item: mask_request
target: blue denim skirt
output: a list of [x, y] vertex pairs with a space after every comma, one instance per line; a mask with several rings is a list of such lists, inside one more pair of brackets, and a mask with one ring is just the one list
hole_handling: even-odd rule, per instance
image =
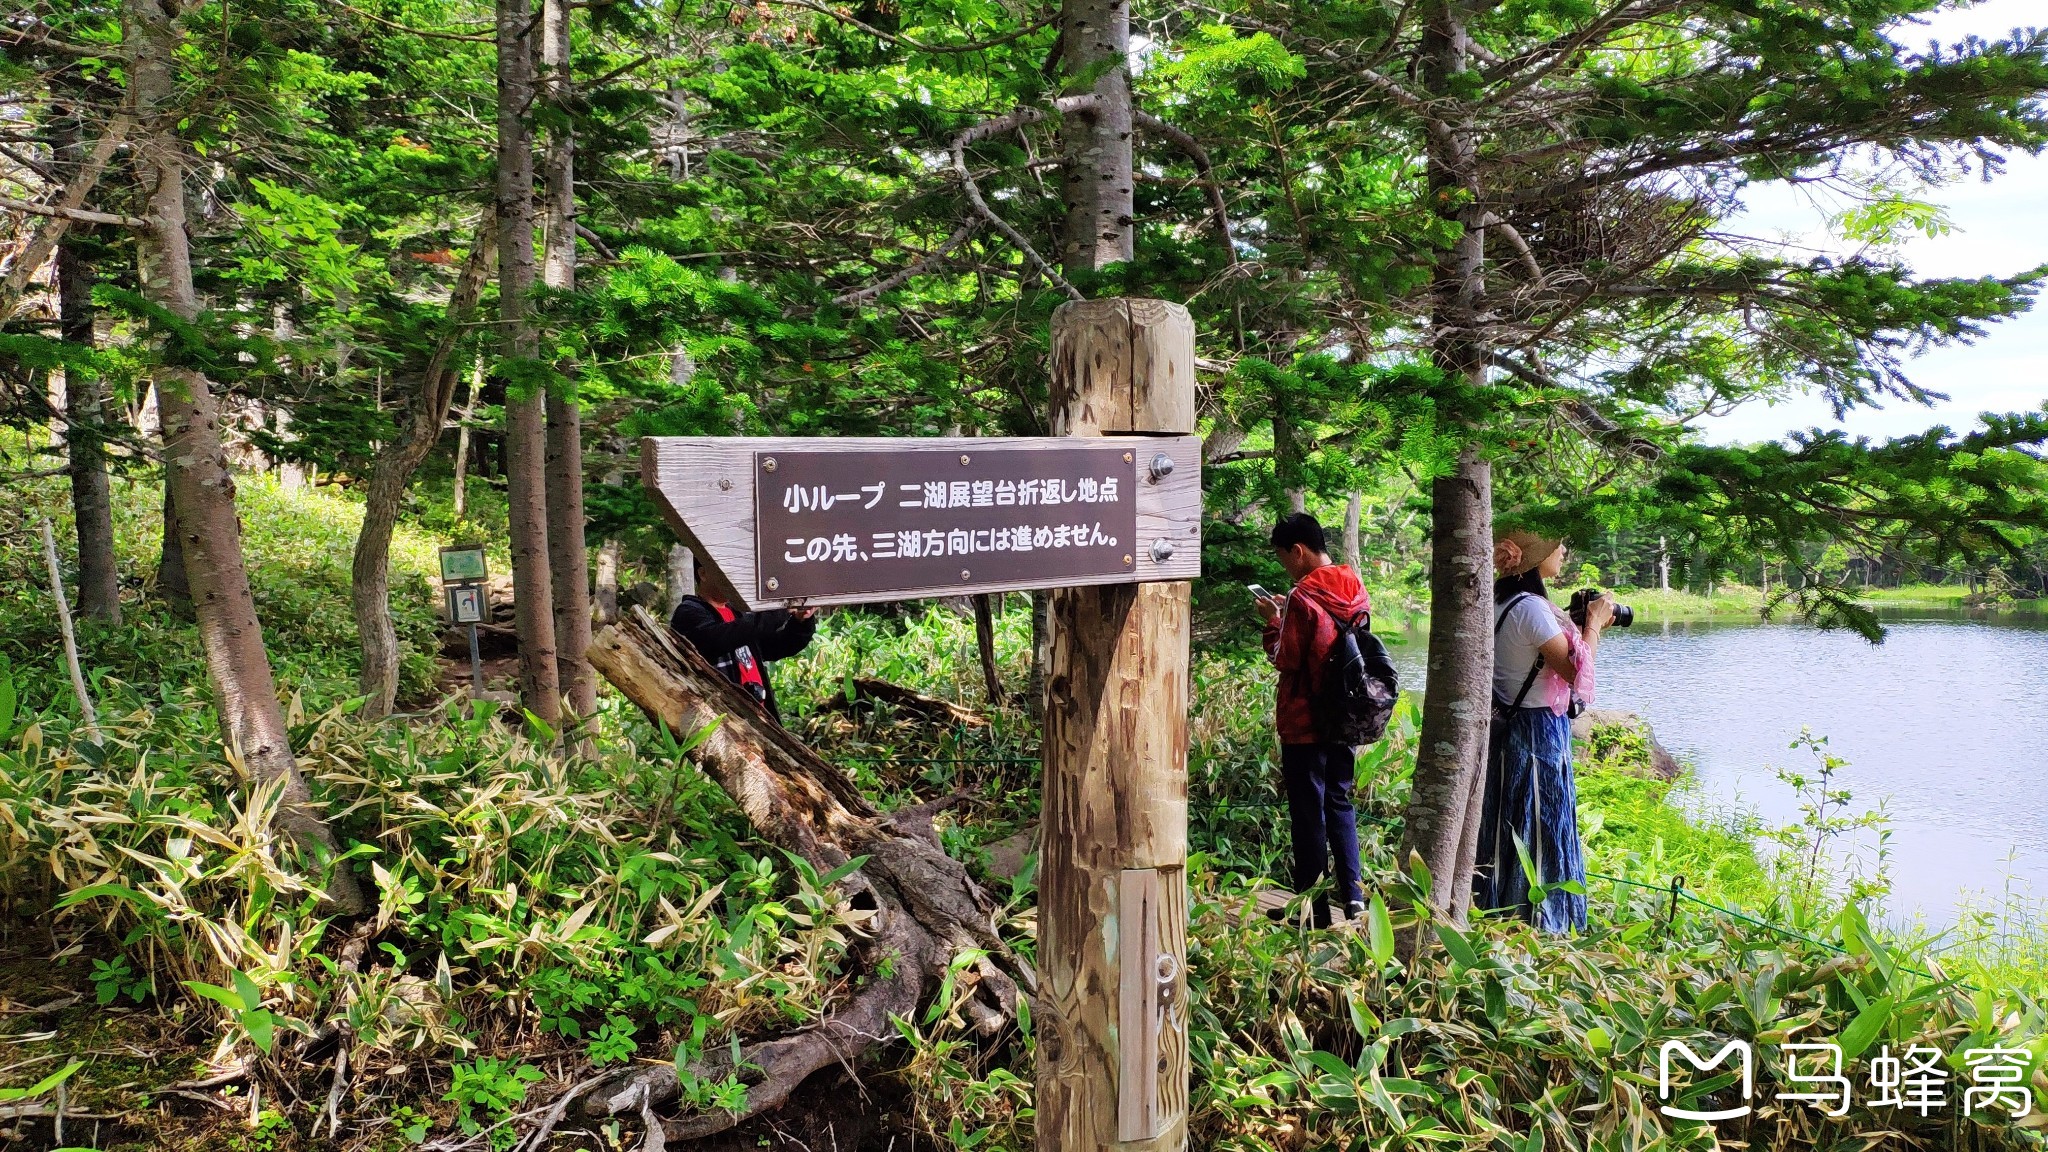
[[1496, 708], [1491, 728], [1475, 880], [1475, 905], [1481, 909], [1512, 910], [1544, 932], [1561, 933], [1585, 928], [1588, 907], [1583, 894], [1552, 890], [1540, 906], [1531, 906], [1529, 879], [1516, 844], [1517, 837], [1525, 845], [1536, 873], [1547, 889], [1572, 880], [1584, 887], [1585, 867], [1577, 823], [1570, 720], [1544, 707]]

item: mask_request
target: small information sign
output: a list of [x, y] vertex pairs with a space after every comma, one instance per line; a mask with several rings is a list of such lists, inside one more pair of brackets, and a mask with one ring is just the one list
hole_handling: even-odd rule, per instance
[[1137, 470], [1135, 453], [1122, 445], [1024, 450], [995, 445], [955, 454], [820, 450], [756, 453], [756, 551], [761, 597], [798, 598], [958, 586], [991, 581], [1071, 581], [1094, 576], [1121, 582], [1135, 569]]
[[484, 587], [478, 584], [449, 585], [446, 589], [449, 619], [452, 623], [460, 625], [473, 625], [483, 623], [486, 618]]
[[485, 551], [481, 544], [441, 547], [439, 554], [441, 576], [443, 583], [480, 582], [487, 579]]

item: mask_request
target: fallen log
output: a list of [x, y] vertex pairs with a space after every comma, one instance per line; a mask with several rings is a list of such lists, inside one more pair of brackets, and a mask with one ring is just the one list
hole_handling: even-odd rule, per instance
[[857, 677], [852, 680], [855, 696], [850, 702], [843, 695], [833, 697], [821, 706], [821, 711], [851, 711], [864, 701], [881, 701], [931, 720], [974, 728], [987, 727], [987, 718], [963, 706], [880, 679], [869, 677]]
[[[645, 609], [639, 606], [594, 637], [588, 659], [621, 693], [678, 736], [712, 729], [689, 755], [738, 805], [764, 839], [804, 859], [822, 873], [858, 856], [868, 859], [840, 884], [856, 908], [873, 911], [866, 943], [854, 953], [867, 978], [851, 984], [860, 989], [818, 1024], [743, 1049], [739, 1065], [749, 1086], [745, 1108], [688, 1115], [666, 1126], [669, 1138], [692, 1139], [712, 1135], [781, 1105], [808, 1075], [834, 1064], [849, 1065], [868, 1048], [895, 1038], [891, 1017], [912, 1017], [939, 987], [955, 957], [970, 949], [987, 954], [955, 982], [961, 1013], [985, 1036], [996, 1036], [1016, 1018], [1018, 984], [1035, 985], [1031, 970], [1007, 948], [996, 930], [996, 904], [931, 835], [929, 819], [896, 821], [876, 809], [843, 773], [800, 742]], [[661, 1064], [627, 1073], [584, 1094], [581, 1111], [588, 1116], [644, 1116], [675, 1101], [679, 1087], [674, 1067]], [[718, 1078], [732, 1071], [730, 1053], [719, 1053], [694, 1072]]]

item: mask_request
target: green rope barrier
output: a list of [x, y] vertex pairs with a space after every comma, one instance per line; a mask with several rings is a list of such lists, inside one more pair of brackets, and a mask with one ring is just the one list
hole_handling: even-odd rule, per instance
[[[1674, 910], [1678, 899], [1724, 916], [1839, 955], [1848, 955], [1847, 950], [1841, 946], [1759, 918], [1741, 910], [1716, 904], [1685, 890], [1682, 877], [1675, 877], [1669, 885], [1649, 883], [1587, 870], [1587, 877], [1614, 884], [1672, 893]], [[952, 764], [1005, 764], [1040, 763], [1041, 757], [1017, 757], [1003, 758], [962, 756], [949, 758], [901, 758], [897, 757], [841, 758], [841, 763]], [[1203, 811], [1228, 812], [1231, 808], [1265, 810], [1285, 807], [1286, 801], [1242, 801], [1217, 799], [1191, 802], [1191, 806]], [[1401, 820], [1360, 812], [1355, 817], [1360, 822], [1384, 828], [1402, 827]], [[1942, 979], [1926, 971], [1906, 965], [1897, 966], [1929, 980]], [[1961, 988], [1975, 993], [1975, 987], [1958, 983]]]

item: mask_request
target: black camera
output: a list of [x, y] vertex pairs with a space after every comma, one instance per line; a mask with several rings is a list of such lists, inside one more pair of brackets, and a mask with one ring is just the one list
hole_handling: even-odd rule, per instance
[[[1603, 594], [1598, 588], [1587, 588], [1572, 593], [1567, 611], [1570, 618], [1582, 629], [1586, 626], [1588, 605]], [[1634, 613], [1631, 607], [1616, 602], [1611, 622], [1614, 627], [1626, 628], [1633, 627]]]

